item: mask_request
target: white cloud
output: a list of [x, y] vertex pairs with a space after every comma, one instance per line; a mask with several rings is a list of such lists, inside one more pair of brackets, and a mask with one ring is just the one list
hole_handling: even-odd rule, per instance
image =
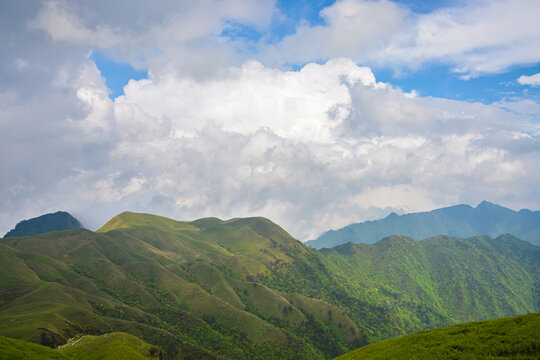
[[[170, 16], [148, 2], [132, 2], [130, 9], [122, 9], [120, 2], [94, 1], [89, 10], [80, 3], [47, 2], [31, 16], [31, 29], [26, 29], [27, 18], [14, 20], [0, 13], [17, 31], [0, 33], [2, 86], [0, 90], [0, 231], [5, 232], [19, 220], [54, 210], [68, 210], [94, 229], [119, 212], [127, 210], [155, 213], [179, 219], [192, 219], [204, 216], [232, 217], [262, 215], [273, 219], [299, 238], [312, 238], [325, 230], [396, 211], [414, 211], [463, 202], [474, 203], [484, 199], [516, 207], [540, 208], [537, 186], [540, 180], [539, 105], [531, 100], [503, 101], [489, 105], [418, 96], [377, 81], [370, 69], [345, 58], [334, 58], [338, 54], [360, 59], [385, 59], [410, 65], [438, 57], [439, 35], [419, 37], [419, 23], [434, 35], [447, 24], [451, 36], [445, 58], [469, 72], [492, 71], [498, 67], [478, 67], [461, 55], [497, 48], [489, 46], [483, 36], [459, 48], [460, 25], [469, 30], [475, 20], [490, 29], [495, 8], [503, 9], [504, 3], [463, 3], [479, 17], [465, 16], [462, 24], [455, 21], [459, 8], [418, 16], [390, 1], [342, 1], [323, 11], [327, 25], [305, 27], [276, 46], [287, 50], [282, 62], [307, 54], [302, 61], [313, 60], [309, 57], [333, 57], [323, 64], [308, 63], [298, 71], [285, 71], [264, 61], [265, 51], [257, 61], [243, 58], [232, 45], [218, 36], [228, 20], [267, 27], [274, 11], [272, 1], [169, 1], [168, 2]], [[129, 82], [122, 97], [110, 101], [104, 80], [87, 55], [98, 47], [118, 58], [149, 66], [149, 79]], [[525, 24], [500, 41], [505, 50], [512, 51], [511, 42], [531, 30], [525, 17]], [[421, 49], [417, 58], [401, 51]], [[483, 7], [491, 16], [483, 18], [476, 9]]]
[[[180, 219], [190, 219], [206, 216], [232, 217], [261, 215], [271, 218], [302, 239], [312, 238], [325, 230], [394, 211], [416, 211], [459, 202], [474, 203], [485, 198], [505, 203], [525, 198], [537, 205], [536, 187], [540, 165], [536, 137], [540, 129], [525, 116], [493, 106], [409, 95], [386, 84], [376, 82], [370, 70], [342, 58], [321, 65], [309, 64], [297, 72], [277, 70], [252, 62], [222, 72], [219, 77], [197, 82], [189, 77], [179, 77], [175, 72], [158, 77], [130, 82], [124, 95], [111, 102], [101, 77], [91, 61], [82, 67], [69, 85], [74, 87], [86, 115], [66, 122], [84, 150], [74, 151], [68, 156], [69, 172], [53, 173], [46, 183], [30, 181], [26, 184], [15, 177], [4, 179], [2, 217], [5, 227], [30, 209], [68, 208], [80, 215], [87, 225], [96, 227], [118, 212], [125, 210], [152, 212]], [[61, 147], [69, 151], [78, 147], [60, 138]], [[20, 198], [34, 200], [30, 205], [16, 203]], [[56, 164], [57, 160], [47, 159], [45, 165]]]
[[412, 45], [398, 40], [384, 52], [391, 57], [410, 64], [436, 60], [453, 64], [456, 71], [467, 76], [474, 76], [480, 74], [501, 72], [514, 65], [530, 64], [540, 61], [540, 28], [536, 22], [540, 13], [540, 3], [535, 0], [518, 0], [514, 1], [498, 0], [467, 2], [455, 7], [440, 10], [419, 17], [413, 34]]
[[294, 34], [286, 37], [278, 44], [265, 52], [268, 58], [276, 57], [285, 62], [303, 62], [342, 56], [350, 57], [359, 63], [416, 68], [426, 63], [441, 62], [454, 67], [454, 71], [463, 74], [464, 78], [503, 71], [515, 65], [532, 64], [540, 61], [540, 27], [537, 22], [540, 15], [540, 3], [536, 0], [490, 0], [458, 2], [452, 7], [442, 8], [427, 14], [414, 14], [404, 6], [385, 0], [372, 1], [364, 0], [341, 0], [322, 10], [321, 15], [327, 22], [323, 25], [300, 25]]
[[266, 50], [265, 59], [270, 62], [277, 59], [283, 62], [291, 61], [302, 62], [325, 59], [336, 57], [350, 57], [355, 59], [366, 58], [370, 51], [377, 50], [386, 44], [396, 33], [404, 30], [409, 23], [408, 18], [410, 14], [405, 7], [387, 0], [376, 1], [342, 0], [322, 10], [320, 15], [325, 21], [324, 25], [311, 26], [307, 24], [300, 25], [294, 34], [287, 36], [276, 46]]
[[540, 86], [540, 73], [539, 73], [529, 76], [524, 75], [520, 76], [517, 80], [518, 83], [522, 85], [529, 85], [534, 87], [539, 86]]
[[200, 130], [210, 121], [222, 126], [224, 130], [245, 134], [251, 134], [262, 128], [267, 128], [284, 138], [299, 139], [317, 142], [328, 142], [333, 138], [332, 130], [343, 122], [350, 112], [350, 88], [359, 83], [369, 86], [375, 86], [375, 79], [369, 68], [359, 67], [349, 60], [343, 59], [334, 59], [324, 65], [310, 64], [297, 72], [267, 68], [255, 61], [246, 62], [239, 68], [229, 68], [218, 77], [207, 81], [198, 81], [188, 78], [177, 78], [172, 75], [130, 83], [125, 89], [125, 96], [116, 100], [120, 104], [129, 106], [163, 121], [171, 120], [179, 137], [186, 130]]
[[128, 6], [124, 2], [113, 3], [101, 1], [84, 6], [62, 0], [57, 1], [45, 1], [37, 16], [27, 22], [29, 29], [42, 31], [49, 36], [52, 41], [106, 51], [116, 59], [130, 63], [137, 67], [150, 67], [150, 71], [158, 73], [164, 68], [174, 68], [182, 72], [188, 71], [197, 75], [201, 75], [213, 68], [232, 63], [238, 56], [230, 45], [224, 42], [219, 36], [229, 21], [251, 26], [257, 29], [264, 29], [269, 25], [274, 13], [274, 1], [258, 0], [232, 0], [162, 1], [158, 7], [141, 1], [131, 1]]
[[68, 7], [68, 3], [57, 1], [49, 1], [44, 3], [43, 8], [39, 13], [37, 17], [28, 23], [29, 28], [34, 29], [43, 30], [50, 36], [53, 41], [63, 41], [71, 43], [81, 43], [88, 44], [92, 46], [111, 47], [127, 40], [116, 34], [117, 30], [105, 25], [98, 24], [93, 28], [87, 27], [79, 17], [72, 13]]

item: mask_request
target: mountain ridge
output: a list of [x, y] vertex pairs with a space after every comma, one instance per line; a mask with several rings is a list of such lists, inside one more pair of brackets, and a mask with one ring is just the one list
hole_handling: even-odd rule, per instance
[[150, 344], [161, 346], [169, 358], [216, 359], [232, 358], [245, 359], [328, 359], [372, 342], [413, 332], [463, 321], [515, 315], [533, 311], [538, 308], [540, 248], [510, 236], [461, 239], [441, 237], [419, 241], [400, 236], [391, 236], [375, 244], [346, 244], [333, 249], [316, 250], [291, 237], [284, 229], [265, 218], [205, 219], [183, 222], [148, 214], [122, 213], [99, 232], [77, 229], [45, 233], [33, 236], [0, 239], [0, 335], [57, 347], [78, 334], [97, 335], [112, 331], [127, 332]]
[[329, 248], [347, 242], [373, 243], [389, 235], [400, 235], [409, 236], [417, 240], [439, 235], [447, 235], [462, 238], [484, 235], [495, 237], [501, 234], [509, 233], [523, 240], [540, 246], [540, 211], [533, 211], [525, 209], [516, 211], [483, 200], [474, 208], [469, 205], [461, 204], [429, 211], [399, 215], [392, 213], [386, 217], [378, 220], [374, 220], [351, 224], [340, 229], [327, 231], [316, 239], [305, 242], [306, 245], [319, 249], [324, 247]]

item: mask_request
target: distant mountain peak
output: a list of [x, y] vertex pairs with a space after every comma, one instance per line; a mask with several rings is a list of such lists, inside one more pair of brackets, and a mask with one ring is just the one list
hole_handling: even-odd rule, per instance
[[78, 228], [83, 228], [83, 225], [69, 213], [64, 211], [57, 211], [59, 212], [45, 214], [31, 219], [21, 221], [16, 225], [14, 229], [10, 230], [4, 237], [11, 237], [30, 236], [52, 231], [66, 230]]
[[507, 233], [534, 244], [540, 244], [540, 211], [522, 210], [518, 212], [484, 200], [475, 207], [463, 204], [441, 208], [429, 211], [399, 215], [392, 213], [382, 219], [351, 224], [343, 228], [324, 233], [317, 239], [305, 243], [317, 249], [324, 248], [330, 248], [348, 242], [354, 242], [371, 244], [393, 234], [407, 236], [419, 240], [440, 235], [445, 235], [462, 238], [484, 235], [495, 237], [501, 234]]
[[485, 200], [483, 200], [478, 204], [476, 208], [503, 208], [502, 206], [495, 204]]

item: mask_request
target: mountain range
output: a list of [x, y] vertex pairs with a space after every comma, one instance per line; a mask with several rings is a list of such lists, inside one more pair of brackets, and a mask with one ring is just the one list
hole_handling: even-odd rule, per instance
[[507, 233], [536, 245], [540, 245], [540, 211], [533, 211], [525, 209], [516, 211], [485, 201], [483, 201], [474, 208], [468, 205], [457, 205], [438, 209], [426, 212], [412, 213], [401, 215], [392, 213], [383, 219], [352, 224], [337, 230], [330, 230], [324, 233], [315, 240], [308, 241], [304, 243], [317, 249], [332, 247], [349, 242], [372, 244], [387, 236], [394, 235], [404, 235], [419, 240], [438, 235], [447, 235], [462, 238], [483, 235], [494, 237]]
[[540, 307], [540, 248], [507, 234], [493, 239], [485, 236], [462, 239], [441, 235], [420, 241], [403, 236], [390, 236], [372, 245], [351, 243], [320, 251], [304, 245], [290, 236], [284, 229], [264, 218], [238, 218], [225, 221], [214, 218], [183, 222], [148, 214], [125, 212], [112, 219], [96, 232], [80, 229], [49, 232], [38, 235], [0, 239], [0, 336], [53, 347], [65, 344], [73, 337], [118, 332], [128, 333], [158, 347], [163, 358], [206, 359], [328, 359], [377, 341], [426, 329], [470, 321], [538, 312]]

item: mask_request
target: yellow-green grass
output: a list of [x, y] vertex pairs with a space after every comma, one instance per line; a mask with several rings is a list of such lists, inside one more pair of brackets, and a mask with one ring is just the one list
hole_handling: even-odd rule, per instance
[[[374, 341], [428, 328], [447, 325], [469, 318], [477, 319], [526, 313], [535, 306], [534, 281], [538, 272], [537, 250], [522, 246], [518, 239], [480, 240], [435, 239], [418, 243], [402, 237], [393, 237], [374, 245], [319, 251], [304, 246], [271, 221], [263, 218], [233, 219], [224, 221], [211, 217], [187, 223], [146, 214], [124, 213], [113, 219], [97, 233], [84, 230], [72, 230], [29, 237], [0, 239], [0, 294], [6, 293], [10, 296], [0, 307], [0, 334], [40, 342], [43, 335], [49, 343], [60, 344], [76, 334], [99, 334], [115, 331], [128, 332], [150, 343], [163, 346], [171, 358], [176, 357], [175, 349], [194, 354], [240, 359], [329, 358]], [[446, 276], [444, 271], [453, 271], [456, 276]]]
[[158, 347], [151, 345], [132, 335], [125, 333], [115, 332], [117, 333], [110, 333], [99, 336], [93, 336], [87, 335], [74, 339], [61, 347], [58, 351], [68, 358], [86, 360], [103, 360], [107, 359], [114, 360], [128, 360], [159, 359], [162, 354], [162, 350]]
[[109, 221], [99, 229], [96, 232], [106, 232], [117, 229], [137, 227], [150, 226], [170, 231], [187, 230], [195, 231], [198, 229], [187, 222], [183, 222], [155, 215], [129, 212], [123, 212]]
[[147, 343], [132, 335], [125, 333], [117, 332], [96, 336], [85, 335], [73, 339], [66, 344], [56, 349], [21, 340], [0, 336], [0, 359], [5, 360], [97, 360], [131, 360], [160, 359], [163, 355], [163, 350], [159, 347], [154, 346]]
[[467, 323], [425, 331], [393, 339], [383, 341], [363, 347], [335, 359], [337, 360], [379, 360], [394, 359], [398, 360], [419, 359], [494, 359], [514, 359], [531, 360], [540, 358], [540, 313], [505, 318]]

